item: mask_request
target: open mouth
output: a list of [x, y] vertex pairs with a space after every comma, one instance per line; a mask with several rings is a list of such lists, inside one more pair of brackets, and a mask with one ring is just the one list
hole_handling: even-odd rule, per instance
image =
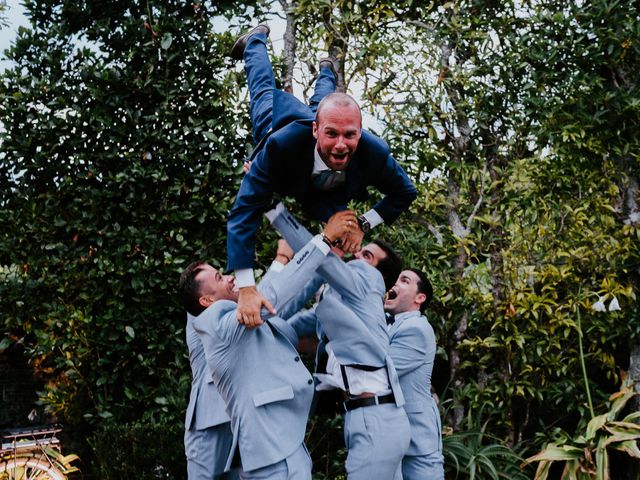
[[337, 161], [341, 162], [346, 160], [348, 156], [348, 152], [344, 152], [346, 153], [335, 154], [337, 153], [332, 153], [332, 157]]
[[387, 294], [387, 300], [392, 300], [396, 298], [397, 298], [398, 295], [396, 291], [392, 289]]

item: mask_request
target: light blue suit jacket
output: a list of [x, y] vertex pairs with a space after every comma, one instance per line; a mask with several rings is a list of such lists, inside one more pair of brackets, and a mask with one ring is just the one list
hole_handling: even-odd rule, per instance
[[[346, 366], [364, 366], [378, 368], [386, 367], [393, 392], [398, 406], [403, 405], [404, 399], [392, 359], [389, 355], [389, 339], [383, 307], [384, 283], [382, 276], [378, 270], [362, 260], [354, 260], [347, 263], [331, 252], [318, 269], [318, 274], [322, 276], [330, 286], [314, 311], [323, 333], [329, 338], [334, 353], [339, 363]], [[297, 251], [312, 235], [285, 209], [271, 223], [282, 235], [294, 251]]]
[[200, 339], [193, 326], [195, 317], [187, 313], [186, 337], [192, 374], [192, 381], [189, 402], [186, 413], [185, 430], [201, 430], [228, 422], [230, 420], [225, 410], [225, 404], [214, 385], [212, 376], [206, 364], [204, 348]]
[[[313, 394], [313, 379], [296, 352], [297, 334], [281, 317], [268, 318], [259, 328], [248, 329], [236, 321], [237, 303], [221, 299], [214, 303], [196, 318], [193, 326], [203, 342], [207, 362], [217, 388], [226, 404], [234, 437], [232, 452], [239, 448], [243, 470], [250, 471], [273, 464], [284, 459], [291, 454], [303, 443], [307, 419]], [[279, 274], [266, 278], [258, 286], [258, 290], [280, 311], [308, 281], [317, 267], [326, 256], [314, 243], [310, 241]], [[231, 454], [226, 465], [229, 469], [232, 459]]]
[[441, 450], [441, 422], [439, 412], [431, 393], [431, 378], [436, 350], [436, 343], [433, 329], [425, 317], [418, 311], [395, 314], [395, 321], [389, 330], [391, 340], [390, 353], [399, 376], [406, 403], [404, 407], [409, 419], [411, 432], [411, 441], [407, 455], [423, 455]]

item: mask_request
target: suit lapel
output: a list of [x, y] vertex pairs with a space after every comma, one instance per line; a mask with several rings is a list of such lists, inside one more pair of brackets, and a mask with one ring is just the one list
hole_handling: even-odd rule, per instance
[[390, 327], [388, 331], [389, 333], [389, 337], [391, 337], [395, 334], [403, 320], [401, 319], [396, 319], [392, 325]]

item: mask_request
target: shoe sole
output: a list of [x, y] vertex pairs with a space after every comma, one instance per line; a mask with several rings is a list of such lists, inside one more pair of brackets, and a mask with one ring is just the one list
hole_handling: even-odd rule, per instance
[[266, 28], [266, 35], [268, 36], [270, 32], [269, 27], [261, 24], [253, 28], [248, 32], [242, 35], [237, 39], [232, 48], [230, 54], [231, 58], [237, 60], [242, 60], [245, 47], [248, 39], [251, 35], [262, 32], [255, 31], [260, 27]]

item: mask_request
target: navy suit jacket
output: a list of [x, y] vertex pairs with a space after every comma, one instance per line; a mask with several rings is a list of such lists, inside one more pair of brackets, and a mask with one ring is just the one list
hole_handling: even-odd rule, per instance
[[294, 197], [308, 214], [318, 220], [326, 221], [335, 211], [344, 210], [348, 201], [353, 199], [363, 201], [368, 199], [367, 186], [373, 186], [386, 196], [373, 207], [387, 224], [391, 224], [411, 203], [417, 195], [416, 189], [403, 169], [390, 154], [389, 147], [384, 141], [364, 130], [357, 148], [349, 162], [345, 184], [332, 192], [319, 192], [312, 187], [311, 178], [314, 162], [314, 148], [316, 141], [312, 134], [313, 113], [309, 108], [290, 94], [274, 90], [272, 131], [262, 146], [258, 146], [253, 156], [250, 170], [244, 177], [228, 220], [227, 231], [228, 269], [234, 270], [253, 267], [257, 230], [263, 213], [271, 206], [273, 194]]

